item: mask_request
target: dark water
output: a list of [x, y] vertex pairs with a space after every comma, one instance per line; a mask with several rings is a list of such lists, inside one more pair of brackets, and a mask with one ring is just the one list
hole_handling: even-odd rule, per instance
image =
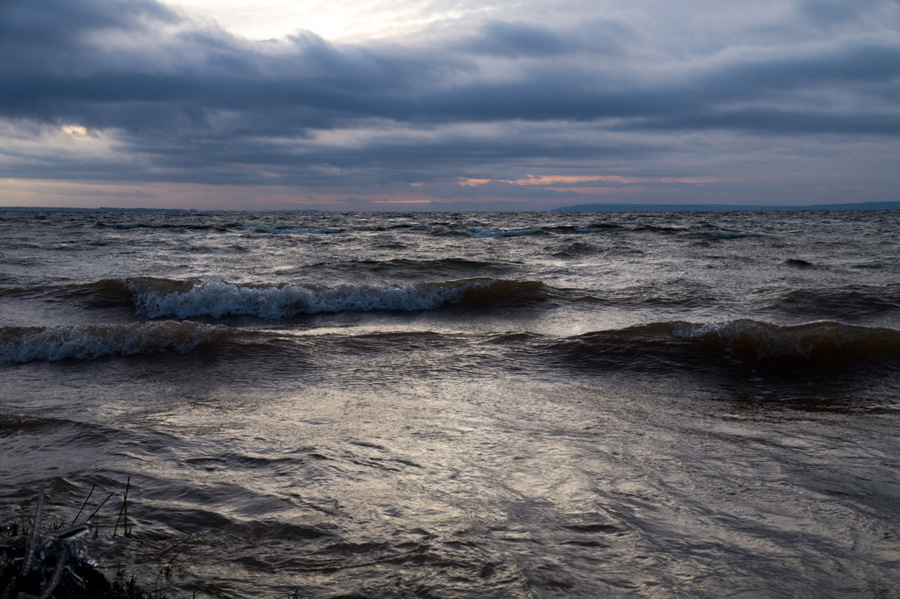
[[171, 596], [226, 597], [523, 597], [900, 597], [900, 212], [573, 214], [367, 214], [0, 212], [0, 513], [6, 521], [32, 513], [41, 482], [46, 481], [49, 520], [70, 522], [94, 485], [90, 508], [131, 479], [127, 514], [134, 538], [111, 537], [120, 498], [94, 517], [102, 534], [88, 548], [111, 572], [120, 561]]

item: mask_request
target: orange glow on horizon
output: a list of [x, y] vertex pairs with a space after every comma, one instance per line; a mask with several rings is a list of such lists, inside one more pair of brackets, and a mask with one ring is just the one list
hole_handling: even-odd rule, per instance
[[432, 200], [372, 200], [371, 203], [382, 204], [425, 204], [432, 203]]
[[[703, 184], [729, 182], [734, 182], [742, 180], [738, 178], [709, 176], [701, 177], [632, 177], [613, 175], [527, 175], [526, 178], [514, 179], [465, 179], [459, 182], [459, 186], [470, 187], [475, 187], [494, 182], [520, 186], [543, 186], [548, 187], [559, 184], [573, 184], [594, 182], [613, 183], [626, 185], [648, 183], [670, 183]], [[579, 188], [567, 188], [567, 190], [574, 190]], [[556, 191], [559, 189], [550, 189]]]

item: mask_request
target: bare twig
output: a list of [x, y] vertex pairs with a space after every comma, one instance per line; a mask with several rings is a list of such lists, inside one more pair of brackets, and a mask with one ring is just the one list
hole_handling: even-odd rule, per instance
[[108, 495], [106, 499], [102, 502], [100, 504], [88, 518], [87, 518], [85, 522], [87, 522], [91, 520], [99, 511], [105, 504], [108, 500], [112, 498], [115, 493], [113, 492]]
[[81, 508], [75, 517], [70, 525], [70, 527], [75, 525], [79, 516], [81, 515], [92, 495], [95, 489], [96, 485], [97, 484], [93, 484], [91, 489]]
[[171, 564], [183, 550], [180, 547], [189, 541], [193, 540], [193, 536], [187, 536], [182, 539], [171, 544], [152, 558], [155, 561], [159, 561], [164, 556], [175, 548], [180, 548], [169, 560]]
[[123, 501], [114, 529], [113, 536], [116, 536], [117, 531], [120, 520], [124, 517], [124, 529], [123, 536], [129, 537], [127, 525], [127, 501], [130, 484], [130, 475], [128, 475]]
[[27, 575], [30, 570], [32, 564], [40, 527], [43, 508], [44, 494], [44, 483], [42, 482], [40, 489], [33, 527], [30, 535], [26, 553], [20, 573], [23, 577]]
[[130, 486], [130, 475], [128, 475], [124, 499], [124, 532], [124, 536], [130, 538], [131, 534], [128, 527], [127, 499]]

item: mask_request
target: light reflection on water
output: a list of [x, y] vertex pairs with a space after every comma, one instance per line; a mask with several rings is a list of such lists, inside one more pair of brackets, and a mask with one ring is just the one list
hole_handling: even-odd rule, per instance
[[[403, 386], [371, 379], [366, 391], [319, 384], [294, 389], [226, 391], [209, 381], [170, 384], [170, 399], [143, 406], [133, 397], [108, 398], [85, 415], [114, 421], [113, 427], [99, 430], [66, 423], [36, 425], [34, 430], [2, 434], [4, 445], [21, 447], [25, 438], [40, 431], [45, 447], [29, 460], [33, 480], [55, 477], [62, 466], [68, 484], [50, 489], [51, 497], [73, 507], [90, 482], [105, 484], [132, 474], [130, 517], [148, 546], [120, 540], [107, 550], [136, 554], [137, 563], [148, 559], [147, 548], [181, 538], [192, 546], [178, 581], [185, 588], [215, 580], [219, 595], [240, 597], [298, 589], [317, 597], [349, 592], [370, 595], [425, 591], [425, 596], [542, 596], [555, 594], [664, 597], [680, 592], [714, 597], [737, 592], [749, 596], [838, 596], [846, 590], [847, 570], [873, 590], [885, 581], [884, 559], [898, 550], [880, 539], [896, 532], [897, 496], [889, 437], [894, 418], [875, 416], [848, 423], [845, 415], [731, 417], [726, 405], [705, 414], [714, 398], [655, 397], [652, 382], [625, 387], [609, 380], [583, 385], [506, 376], [447, 380], [446, 375]], [[143, 374], [146, 384], [158, 385], [166, 369]], [[27, 466], [15, 460], [5, 471]]]

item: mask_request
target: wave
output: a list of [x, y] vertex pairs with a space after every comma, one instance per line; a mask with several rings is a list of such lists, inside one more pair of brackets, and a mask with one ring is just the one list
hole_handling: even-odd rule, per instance
[[246, 231], [279, 235], [296, 235], [305, 234], [320, 235], [335, 234], [343, 232], [343, 229], [337, 228], [290, 228], [283, 226], [244, 226], [239, 229]]
[[546, 232], [541, 228], [520, 229], [508, 230], [492, 228], [472, 228], [466, 233], [469, 237], [478, 238], [490, 238], [513, 237], [518, 237], [543, 233]]
[[89, 283], [73, 284], [22, 286], [8, 287], [0, 290], [0, 297], [39, 299], [54, 301], [86, 301], [90, 306], [101, 307], [130, 304], [132, 295], [124, 279], [105, 279]]
[[560, 258], [579, 258], [581, 257], [595, 255], [604, 251], [593, 245], [581, 242], [574, 242], [576, 243], [571, 243], [553, 253], [552, 256]]
[[664, 235], [679, 235], [687, 233], [690, 233], [690, 229], [686, 227], [663, 225], [659, 225], [647, 224], [640, 221], [632, 221], [624, 223], [630, 231], [639, 232], [654, 233]]
[[145, 289], [165, 290], [176, 292], [187, 288], [188, 282], [148, 277], [137, 278], [121, 278], [104, 279], [88, 283], [26, 286], [12, 287], [0, 290], [0, 297], [39, 299], [54, 302], [82, 302], [89, 307], [133, 307], [135, 292]]
[[576, 233], [594, 233], [607, 232], [613, 229], [612, 227], [599, 227], [591, 226], [589, 227], [574, 227], [573, 230]]
[[830, 321], [821, 321], [797, 325], [785, 326], [750, 320], [738, 320], [720, 324], [681, 326], [673, 332], [674, 336], [689, 341], [695, 341], [714, 350], [722, 349], [725, 354], [757, 362], [806, 362], [824, 365], [848, 360], [893, 361], [900, 360], [900, 332], [892, 329], [856, 326]]
[[606, 221], [597, 221], [583, 228], [576, 228], [576, 232], [597, 232], [605, 230], [613, 230], [622, 229], [622, 225], [614, 222]]
[[695, 324], [684, 322], [661, 322], [608, 331], [593, 332], [556, 342], [554, 346], [568, 361], [604, 368], [635, 370], [687, 371], [699, 374], [711, 366], [717, 366], [764, 369], [769, 372], [784, 372], [805, 373], [847, 368], [853, 365], [896, 366], [900, 359], [900, 330], [856, 326], [830, 321], [819, 321], [799, 325], [785, 326], [751, 320], [735, 320], [716, 324]]
[[728, 230], [713, 230], [700, 233], [705, 236], [716, 239], [731, 239], [751, 237], [764, 237], [764, 235], [760, 233], [734, 231]]
[[111, 228], [120, 230], [139, 229], [152, 229], [163, 230], [186, 231], [212, 231], [225, 232], [229, 229], [227, 225], [182, 223], [158, 223], [136, 222], [120, 222], [114, 223], [98, 222], [94, 225], [98, 228]]
[[335, 263], [321, 263], [312, 266], [315, 267], [339, 270], [358, 277], [361, 272], [375, 273], [381, 276], [420, 279], [424, 271], [432, 276], [465, 278], [476, 276], [485, 276], [485, 273], [498, 273], [511, 270], [509, 265], [501, 263], [460, 258], [426, 259], [410, 259], [399, 258], [383, 260], [352, 260]]
[[80, 360], [170, 353], [184, 354], [203, 348], [222, 351], [233, 359], [270, 360], [289, 357], [293, 362], [332, 351], [359, 357], [378, 351], [428, 351], [437, 348], [471, 345], [466, 354], [483, 352], [482, 360], [502, 356], [485, 347], [503, 346], [504, 361], [520, 366], [532, 360], [539, 369], [549, 365], [603, 372], [650, 374], [699, 378], [723, 376], [745, 381], [758, 376], [771, 376], [783, 381], [847, 380], [848, 376], [871, 382], [870, 376], [895, 378], [900, 361], [900, 330], [862, 327], [825, 320], [787, 327], [749, 319], [710, 324], [698, 324], [683, 322], [659, 322], [562, 338], [523, 332], [488, 335], [427, 332], [372, 332], [361, 334], [294, 335], [276, 331], [253, 330], [192, 322], [167, 320], [138, 323], [41, 327], [0, 327], [0, 366], [38, 361]]
[[784, 313], [803, 315], [825, 318], [838, 318], [845, 320], [900, 311], [900, 283], [881, 286], [869, 286], [857, 285], [833, 288], [813, 288], [782, 290], [762, 290], [757, 293], [767, 299], [767, 309]]
[[751, 237], [766, 237], [764, 233], [719, 228], [713, 223], [700, 223], [694, 226], [681, 226], [669, 224], [657, 224], [640, 221], [625, 221], [621, 222], [603, 221], [589, 222], [585, 225], [563, 224], [548, 224], [517, 228], [505, 228], [489, 226], [468, 226], [463, 223], [451, 222], [378, 224], [366, 221], [360, 222], [349, 222], [342, 226], [312, 226], [308, 223], [284, 224], [266, 223], [258, 224], [251, 222], [187, 223], [125, 221], [112, 223], [98, 222], [96, 227], [117, 229], [123, 232], [130, 229], [164, 229], [180, 231], [212, 231], [222, 233], [242, 233], [273, 235], [329, 235], [350, 232], [421, 231], [433, 236], [467, 236], [473, 238], [493, 238], [522, 237], [534, 235], [559, 235], [563, 236], [588, 234], [651, 233], [663, 235], [688, 235], [699, 238], [724, 240]]
[[543, 234], [566, 235], [584, 234], [606, 232], [619, 228], [617, 225], [601, 224], [603, 225], [585, 227], [571, 226], [549, 226], [521, 229], [476, 228], [469, 229], [466, 233], [467, 236], [477, 238], [518, 237]]
[[[482, 278], [400, 284], [346, 284], [333, 287], [293, 284], [236, 284], [217, 279], [181, 280], [147, 277], [108, 279], [82, 284], [13, 287], [0, 290], [0, 297], [25, 298], [56, 302], [78, 302], [90, 308], [127, 308], [136, 310], [137, 315], [144, 318], [177, 318], [251, 316], [267, 319], [281, 319], [301, 315], [347, 312], [397, 311], [407, 312], [434, 309], [453, 304], [481, 307], [500, 306], [519, 306], [541, 302], [561, 292], [538, 282]], [[361, 264], [376, 272], [387, 270], [394, 275], [419, 274], [424, 266], [432, 272], [444, 271], [449, 275], [487, 269], [487, 263], [448, 259], [439, 261], [400, 261], [352, 263], [357, 269]]]
[[141, 279], [128, 283], [138, 315], [148, 318], [181, 318], [247, 316], [276, 320], [302, 315], [348, 312], [401, 311], [405, 312], [431, 310], [452, 304], [462, 304], [475, 306], [514, 305], [539, 301], [549, 296], [547, 287], [541, 283], [483, 279], [476, 279], [431, 283], [416, 283], [379, 286], [370, 284], [342, 285], [330, 289], [292, 284], [268, 285], [238, 285], [219, 280], [179, 281]]
[[803, 269], [814, 268], [815, 266], [814, 264], [805, 260], [801, 259], [788, 259], [783, 262], [783, 264], [790, 267]]
[[214, 231], [222, 233], [227, 233], [235, 230], [256, 233], [262, 233], [278, 235], [318, 234], [334, 234], [344, 232], [343, 228], [315, 227], [295, 227], [283, 225], [243, 225], [235, 223], [222, 224], [158, 223], [130, 222], [106, 223], [98, 222], [96, 227], [105, 228], [111, 228], [120, 230], [139, 229], [156, 229], [192, 231]]
[[121, 356], [170, 352], [187, 353], [202, 345], [215, 343], [234, 330], [225, 327], [186, 322], [161, 321], [145, 323], [59, 326], [55, 327], [0, 327], [0, 364], [24, 363], [34, 361], [56, 361], [68, 359], [87, 360], [110, 356]]

